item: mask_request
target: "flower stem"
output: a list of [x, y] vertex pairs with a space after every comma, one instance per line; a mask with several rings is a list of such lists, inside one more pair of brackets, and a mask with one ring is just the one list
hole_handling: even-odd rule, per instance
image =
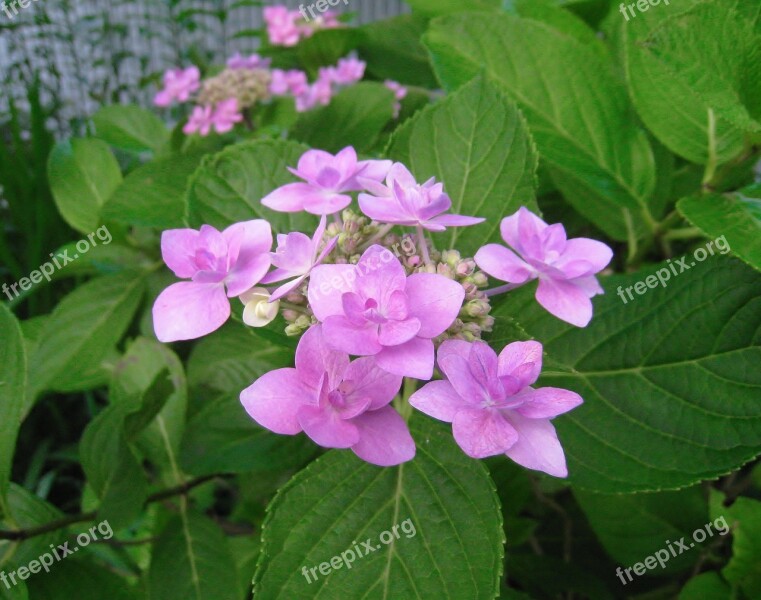
[[398, 413], [408, 422], [413, 412], [412, 406], [409, 403], [409, 399], [416, 390], [417, 388], [417, 380], [410, 378], [404, 378], [402, 392], [394, 400], [394, 406]]
[[504, 285], [489, 289], [482, 292], [488, 297], [507, 292], [522, 286], [523, 284], [508, 283]]
[[432, 264], [429, 253], [424, 231], [422, 225], [417, 225], [417, 229], [418, 243], [420, 247], [421, 252], [426, 265], [430, 265]]
[[383, 238], [394, 226], [393, 224], [385, 224], [380, 228], [378, 232], [366, 241], [358, 250], [361, 252], [365, 250], [375, 243]]

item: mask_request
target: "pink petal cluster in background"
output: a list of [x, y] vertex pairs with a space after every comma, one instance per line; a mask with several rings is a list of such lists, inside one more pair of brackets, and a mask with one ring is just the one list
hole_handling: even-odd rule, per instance
[[221, 134], [231, 131], [236, 123], [240, 122], [244, 119], [237, 107], [237, 101], [234, 97], [217, 104], [215, 107], [209, 106], [195, 106], [188, 121], [182, 130], [186, 134], [198, 133], [202, 136], [207, 136], [212, 129]]
[[305, 72], [298, 70], [287, 70], [273, 69], [269, 92], [274, 96], [292, 96], [295, 100], [297, 112], [305, 112], [317, 106], [329, 104], [333, 96], [343, 87], [355, 84], [364, 77], [366, 63], [353, 57], [348, 57], [338, 61], [337, 66], [324, 67], [319, 70], [317, 79], [311, 85]]
[[193, 66], [184, 69], [175, 69], [166, 71], [163, 78], [163, 88], [154, 98], [154, 102], [157, 106], [164, 107], [170, 106], [174, 102], [184, 102], [188, 101], [191, 95], [199, 89], [200, 85], [200, 72], [197, 67]]
[[396, 101], [394, 105], [394, 118], [398, 118], [402, 107], [401, 102], [408, 94], [408, 89], [398, 82], [391, 80], [385, 80], [384, 85], [394, 93]]
[[489, 244], [481, 248], [475, 255], [476, 262], [481, 269], [494, 278], [513, 284], [523, 284], [534, 279], [539, 279], [536, 295], [537, 300], [547, 311], [561, 319], [579, 327], [584, 327], [591, 321], [593, 309], [590, 298], [603, 292], [595, 276], [608, 265], [612, 257], [612, 251], [606, 244], [587, 238], [567, 239], [564, 227], [560, 224], [549, 225], [523, 206], [517, 213], [502, 220], [501, 227], [502, 238], [515, 252], [498, 244]]
[[270, 58], [263, 58], [257, 54], [253, 54], [246, 57], [242, 56], [239, 52], [237, 52], [227, 60], [227, 66], [232, 69], [269, 69], [272, 61]]
[[309, 37], [318, 29], [325, 29], [336, 28], [341, 26], [334, 13], [329, 11], [323, 14], [320, 18], [307, 22], [303, 13], [298, 10], [290, 10], [284, 6], [268, 6], [264, 8], [263, 14], [266, 25], [269, 43], [276, 46], [295, 46], [301, 39]]

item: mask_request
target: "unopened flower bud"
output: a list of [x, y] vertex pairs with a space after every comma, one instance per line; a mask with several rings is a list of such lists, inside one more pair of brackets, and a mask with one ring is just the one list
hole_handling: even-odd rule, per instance
[[472, 275], [476, 267], [475, 261], [471, 259], [466, 259], [460, 261], [455, 268], [456, 274], [461, 277], [468, 276]]
[[253, 288], [239, 297], [245, 306], [243, 314], [243, 319], [244, 323], [252, 327], [263, 327], [267, 325], [275, 319], [279, 311], [280, 301], [270, 302], [271, 294], [264, 288]]
[[471, 278], [474, 284], [480, 288], [488, 285], [488, 278], [486, 274], [480, 271], [473, 274]]

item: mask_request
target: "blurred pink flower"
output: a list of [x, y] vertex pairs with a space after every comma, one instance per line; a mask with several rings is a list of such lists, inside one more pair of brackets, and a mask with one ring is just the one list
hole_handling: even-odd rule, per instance
[[312, 84], [307, 86], [303, 93], [295, 95], [296, 108], [297, 112], [305, 112], [319, 105], [325, 106], [329, 104], [333, 95], [333, 89], [330, 81], [325, 78], [321, 73], [320, 77]]
[[451, 199], [443, 192], [443, 183], [437, 183], [433, 177], [423, 184], [419, 184], [407, 168], [402, 163], [395, 163], [388, 172], [385, 186], [377, 181], [364, 180], [360, 175], [359, 181], [368, 192], [359, 195], [359, 204], [363, 213], [372, 219], [384, 223], [421, 227], [428, 230], [440, 232], [451, 226], [469, 226], [483, 222], [484, 218], [480, 218], [458, 215], [446, 215], [442, 214], [451, 208]]
[[247, 57], [242, 56], [239, 52], [237, 52], [227, 60], [227, 66], [232, 69], [267, 69], [271, 66], [272, 59], [262, 57], [257, 54], [253, 54]]
[[320, 253], [319, 247], [322, 243], [323, 236], [326, 229], [326, 217], [323, 215], [317, 228], [312, 238], [300, 232], [293, 232], [286, 235], [280, 234], [276, 237], [278, 245], [276, 252], [271, 253], [273, 266], [277, 268], [262, 279], [263, 285], [282, 281], [288, 278], [295, 277], [292, 281], [279, 287], [272, 293], [270, 301], [276, 301], [289, 293], [300, 285], [309, 275], [314, 267], [322, 263], [324, 259], [335, 247], [338, 241], [338, 237], [334, 238], [327, 243]]
[[214, 124], [213, 115], [213, 106], [195, 106], [190, 116], [188, 121], [183, 128], [183, 132], [188, 135], [198, 133], [202, 136], [207, 136], [211, 131]]
[[325, 342], [321, 325], [314, 325], [303, 335], [296, 350], [295, 367], [275, 370], [262, 376], [241, 393], [241, 402], [250, 416], [262, 426], [276, 433], [294, 435], [303, 431], [319, 445], [330, 448], [350, 448], [357, 456], [370, 463], [381, 466], [392, 466], [411, 460], [415, 454], [415, 445], [404, 420], [389, 404], [400, 389], [402, 378], [384, 371], [376, 366], [372, 358], [360, 358], [351, 362], [347, 354], [331, 349]]
[[494, 278], [514, 284], [519, 285], [534, 279], [539, 279], [536, 295], [537, 302], [553, 315], [576, 326], [584, 327], [591, 321], [593, 309], [590, 299], [596, 295], [604, 293], [594, 275], [606, 267], [612, 258], [612, 250], [602, 242], [586, 238], [567, 239], [565, 230], [562, 224], [547, 225], [544, 221], [523, 206], [514, 214], [501, 220], [501, 237], [515, 252], [499, 244], [487, 244], [476, 253], [475, 260], [481, 269]]
[[166, 71], [163, 78], [164, 87], [154, 98], [154, 104], [161, 107], [166, 107], [172, 104], [174, 101], [185, 102], [190, 98], [191, 94], [198, 90], [200, 86], [200, 72], [197, 67], [193, 66], [184, 69], [176, 69]]
[[266, 25], [269, 41], [272, 45], [287, 46], [295, 46], [305, 32], [298, 22], [302, 17], [299, 11], [290, 11], [286, 6], [266, 6], [263, 10], [263, 15]]
[[344, 209], [350, 204], [352, 198], [346, 192], [358, 191], [363, 188], [358, 181], [359, 176], [368, 181], [379, 181], [383, 179], [391, 166], [391, 162], [378, 160], [358, 161], [356, 151], [348, 146], [335, 155], [319, 150], [309, 150], [300, 158], [297, 169], [289, 168], [292, 173], [307, 182], [287, 184], [275, 190], [260, 201], [263, 205], [280, 212], [296, 212], [305, 211], [317, 215], [332, 214]]
[[427, 415], [442, 421], [451, 422], [455, 440], [467, 455], [477, 459], [504, 453], [520, 465], [558, 477], [566, 477], [568, 473], [564, 453], [550, 419], [582, 404], [582, 398], [574, 392], [558, 388], [547, 387], [535, 389], [531, 387], [540, 374], [542, 363], [542, 345], [535, 341], [510, 343], [498, 356], [486, 343], [448, 340], [438, 350], [438, 366], [447, 379], [428, 383], [410, 397], [410, 404]]
[[279, 69], [273, 69], [271, 72], [270, 93], [277, 96], [284, 96], [290, 94], [296, 96], [305, 93], [309, 87], [308, 79], [305, 72], [298, 70], [290, 70], [286, 71]]
[[464, 288], [457, 282], [439, 274], [417, 273], [408, 277], [401, 263], [389, 250], [374, 244], [364, 252], [357, 265], [348, 264], [322, 265], [312, 271], [308, 291], [309, 304], [316, 318], [322, 322], [325, 339], [331, 347], [354, 355], [372, 356], [381, 368], [395, 374], [425, 380], [432, 378], [434, 363], [434, 338], [440, 335], [451, 326], [461, 309], [465, 293]]
[[160, 294], [153, 307], [154, 328], [158, 339], [163, 342], [193, 339], [207, 335], [222, 326], [230, 315], [229, 298], [237, 297], [256, 285], [266, 275], [271, 263], [270, 251], [272, 244], [271, 226], [267, 221], [259, 219], [235, 224], [221, 232], [209, 225], [202, 226], [199, 231], [191, 229], [177, 229], [164, 231], [161, 240], [162, 255], [165, 262], [178, 278], [192, 280], [171, 285]]
[[231, 98], [218, 103], [215, 108], [211, 117], [212, 122], [215, 129], [218, 133], [225, 133], [233, 129], [234, 125], [244, 119], [238, 108], [237, 99]]
[[388, 89], [394, 92], [396, 101], [394, 105], [394, 118], [398, 118], [401, 111], [402, 106], [400, 101], [406, 97], [408, 93], [408, 89], [396, 81], [391, 80], [387, 80], [383, 83]]
[[361, 80], [364, 76], [366, 66], [365, 62], [355, 58], [350, 57], [339, 60], [336, 66], [332, 67], [324, 67], [319, 71], [323, 77], [334, 84], [341, 86], [351, 85]]

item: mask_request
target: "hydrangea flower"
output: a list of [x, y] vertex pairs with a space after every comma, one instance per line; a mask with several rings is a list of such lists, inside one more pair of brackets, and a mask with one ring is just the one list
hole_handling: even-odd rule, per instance
[[289, 94], [296, 96], [303, 94], [308, 90], [309, 84], [307, 76], [305, 72], [298, 70], [289, 70], [273, 69], [271, 73], [270, 93], [276, 96], [284, 96]]
[[247, 57], [242, 56], [239, 52], [237, 52], [227, 60], [227, 66], [232, 69], [267, 69], [271, 66], [272, 59], [262, 57], [257, 54], [253, 54]]
[[304, 32], [297, 22], [301, 19], [301, 15], [299, 11], [292, 11], [284, 6], [266, 6], [263, 10], [263, 15], [266, 25], [269, 40], [272, 45], [288, 46], [295, 46], [299, 41]]
[[359, 194], [359, 205], [364, 214], [378, 222], [417, 227], [432, 231], [440, 232], [451, 226], [468, 226], [481, 223], [485, 219], [461, 215], [443, 214], [451, 208], [452, 202], [448, 195], [444, 192], [442, 183], [437, 183], [434, 177], [422, 184], [418, 183], [408, 169], [401, 163], [395, 163], [388, 172], [385, 185], [373, 180], [366, 179], [360, 176], [359, 181], [369, 193]]
[[389, 250], [374, 244], [364, 252], [357, 265], [343, 264], [318, 266], [312, 271], [308, 291], [309, 304], [316, 318], [323, 323], [323, 330], [326, 341], [333, 348], [357, 356], [373, 356], [378, 366], [385, 370], [398, 375], [426, 380], [432, 378], [434, 365], [434, 338], [442, 334], [455, 320], [461, 308], [465, 294], [464, 288], [457, 282], [444, 276], [430, 273], [418, 273], [408, 276], [400, 262]]
[[415, 454], [415, 445], [404, 420], [389, 404], [400, 389], [402, 378], [384, 371], [376, 366], [372, 358], [360, 358], [350, 362], [348, 354], [332, 349], [327, 345], [320, 325], [315, 325], [303, 335], [296, 350], [295, 367], [275, 370], [262, 376], [241, 393], [241, 401], [249, 415], [262, 426], [278, 434], [294, 435], [303, 431], [319, 445], [330, 448], [348, 448], [365, 461], [382, 466], [393, 466], [412, 459]]
[[364, 76], [366, 68], [366, 63], [353, 57], [345, 58], [339, 60], [336, 66], [332, 67], [325, 67], [320, 70], [322, 76], [330, 82], [340, 86], [344, 86], [351, 85], [361, 80]]
[[558, 477], [567, 477], [567, 468], [563, 450], [550, 419], [574, 408], [584, 402], [578, 394], [564, 389], [548, 387], [535, 389], [531, 387], [540, 374], [542, 363], [542, 346], [537, 342], [515, 342], [505, 347], [499, 356], [485, 343], [448, 340], [440, 346], [437, 357], [439, 368], [447, 379], [428, 383], [410, 397], [410, 404], [427, 415], [442, 421], [451, 422], [455, 440], [467, 455], [478, 459], [503, 453], [520, 465]]
[[185, 69], [177, 69], [165, 71], [163, 79], [164, 88], [154, 97], [154, 104], [161, 107], [166, 107], [170, 105], [175, 101], [186, 102], [194, 92], [198, 90], [200, 86], [200, 72], [197, 67], [192, 66]]
[[401, 101], [408, 95], [408, 89], [396, 81], [390, 80], [386, 80], [384, 83], [385, 87], [392, 91], [394, 94], [396, 101], [394, 105], [394, 118], [398, 118], [402, 108]]
[[237, 100], [233, 97], [217, 104], [216, 107], [208, 106], [195, 106], [188, 121], [183, 128], [183, 132], [187, 134], [198, 133], [202, 136], [207, 136], [213, 128], [216, 132], [221, 134], [231, 131], [236, 123], [241, 122], [243, 118], [238, 109]]
[[223, 325], [230, 316], [230, 304], [228, 298], [238, 297], [261, 281], [271, 265], [272, 232], [269, 222], [260, 219], [234, 224], [221, 232], [209, 225], [202, 226], [199, 231], [191, 229], [166, 230], [162, 235], [161, 244], [164, 261], [178, 278], [192, 280], [172, 284], [160, 294], [153, 307], [154, 328], [158, 339], [163, 342], [194, 339], [209, 334]]
[[297, 112], [306, 112], [314, 108], [319, 105], [324, 106], [329, 104], [333, 96], [333, 89], [330, 81], [321, 75], [315, 82], [308, 86], [299, 94], [295, 94], [295, 104]]
[[325, 258], [335, 247], [338, 241], [338, 236], [334, 237], [320, 252], [320, 248], [326, 228], [326, 217], [323, 216], [312, 238], [300, 232], [293, 232], [286, 235], [280, 234], [277, 237], [278, 246], [276, 252], [272, 253], [272, 264], [277, 268], [262, 280], [263, 284], [275, 283], [293, 277], [294, 279], [276, 289], [271, 296], [272, 301], [278, 300], [298, 287], [309, 275], [314, 267], [322, 263]]
[[580, 327], [585, 327], [591, 320], [593, 309], [590, 299], [596, 295], [604, 293], [595, 276], [608, 265], [612, 257], [612, 250], [602, 242], [586, 238], [567, 239], [565, 230], [562, 224], [549, 225], [523, 206], [514, 214], [501, 221], [501, 237], [515, 252], [498, 244], [489, 244], [479, 249], [475, 256], [476, 262], [481, 269], [494, 278], [507, 282], [514, 287], [534, 279], [539, 279], [536, 295], [537, 301], [550, 313], [563, 320]]
[[346, 192], [359, 191], [362, 187], [358, 181], [358, 176], [367, 181], [380, 181], [385, 177], [391, 165], [391, 161], [358, 161], [356, 151], [351, 147], [347, 147], [335, 155], [319, 150], [309, 150], [300, 158], [297, 169], [288, 168], [292, 173], [307, 182], [288, 184], [277, 189], [262, 199], [261, 203], [271, 209], [282, 212], [296, 212], [305, 211], [317, 215], [333, 214], [347, 207], [353, 199]]

